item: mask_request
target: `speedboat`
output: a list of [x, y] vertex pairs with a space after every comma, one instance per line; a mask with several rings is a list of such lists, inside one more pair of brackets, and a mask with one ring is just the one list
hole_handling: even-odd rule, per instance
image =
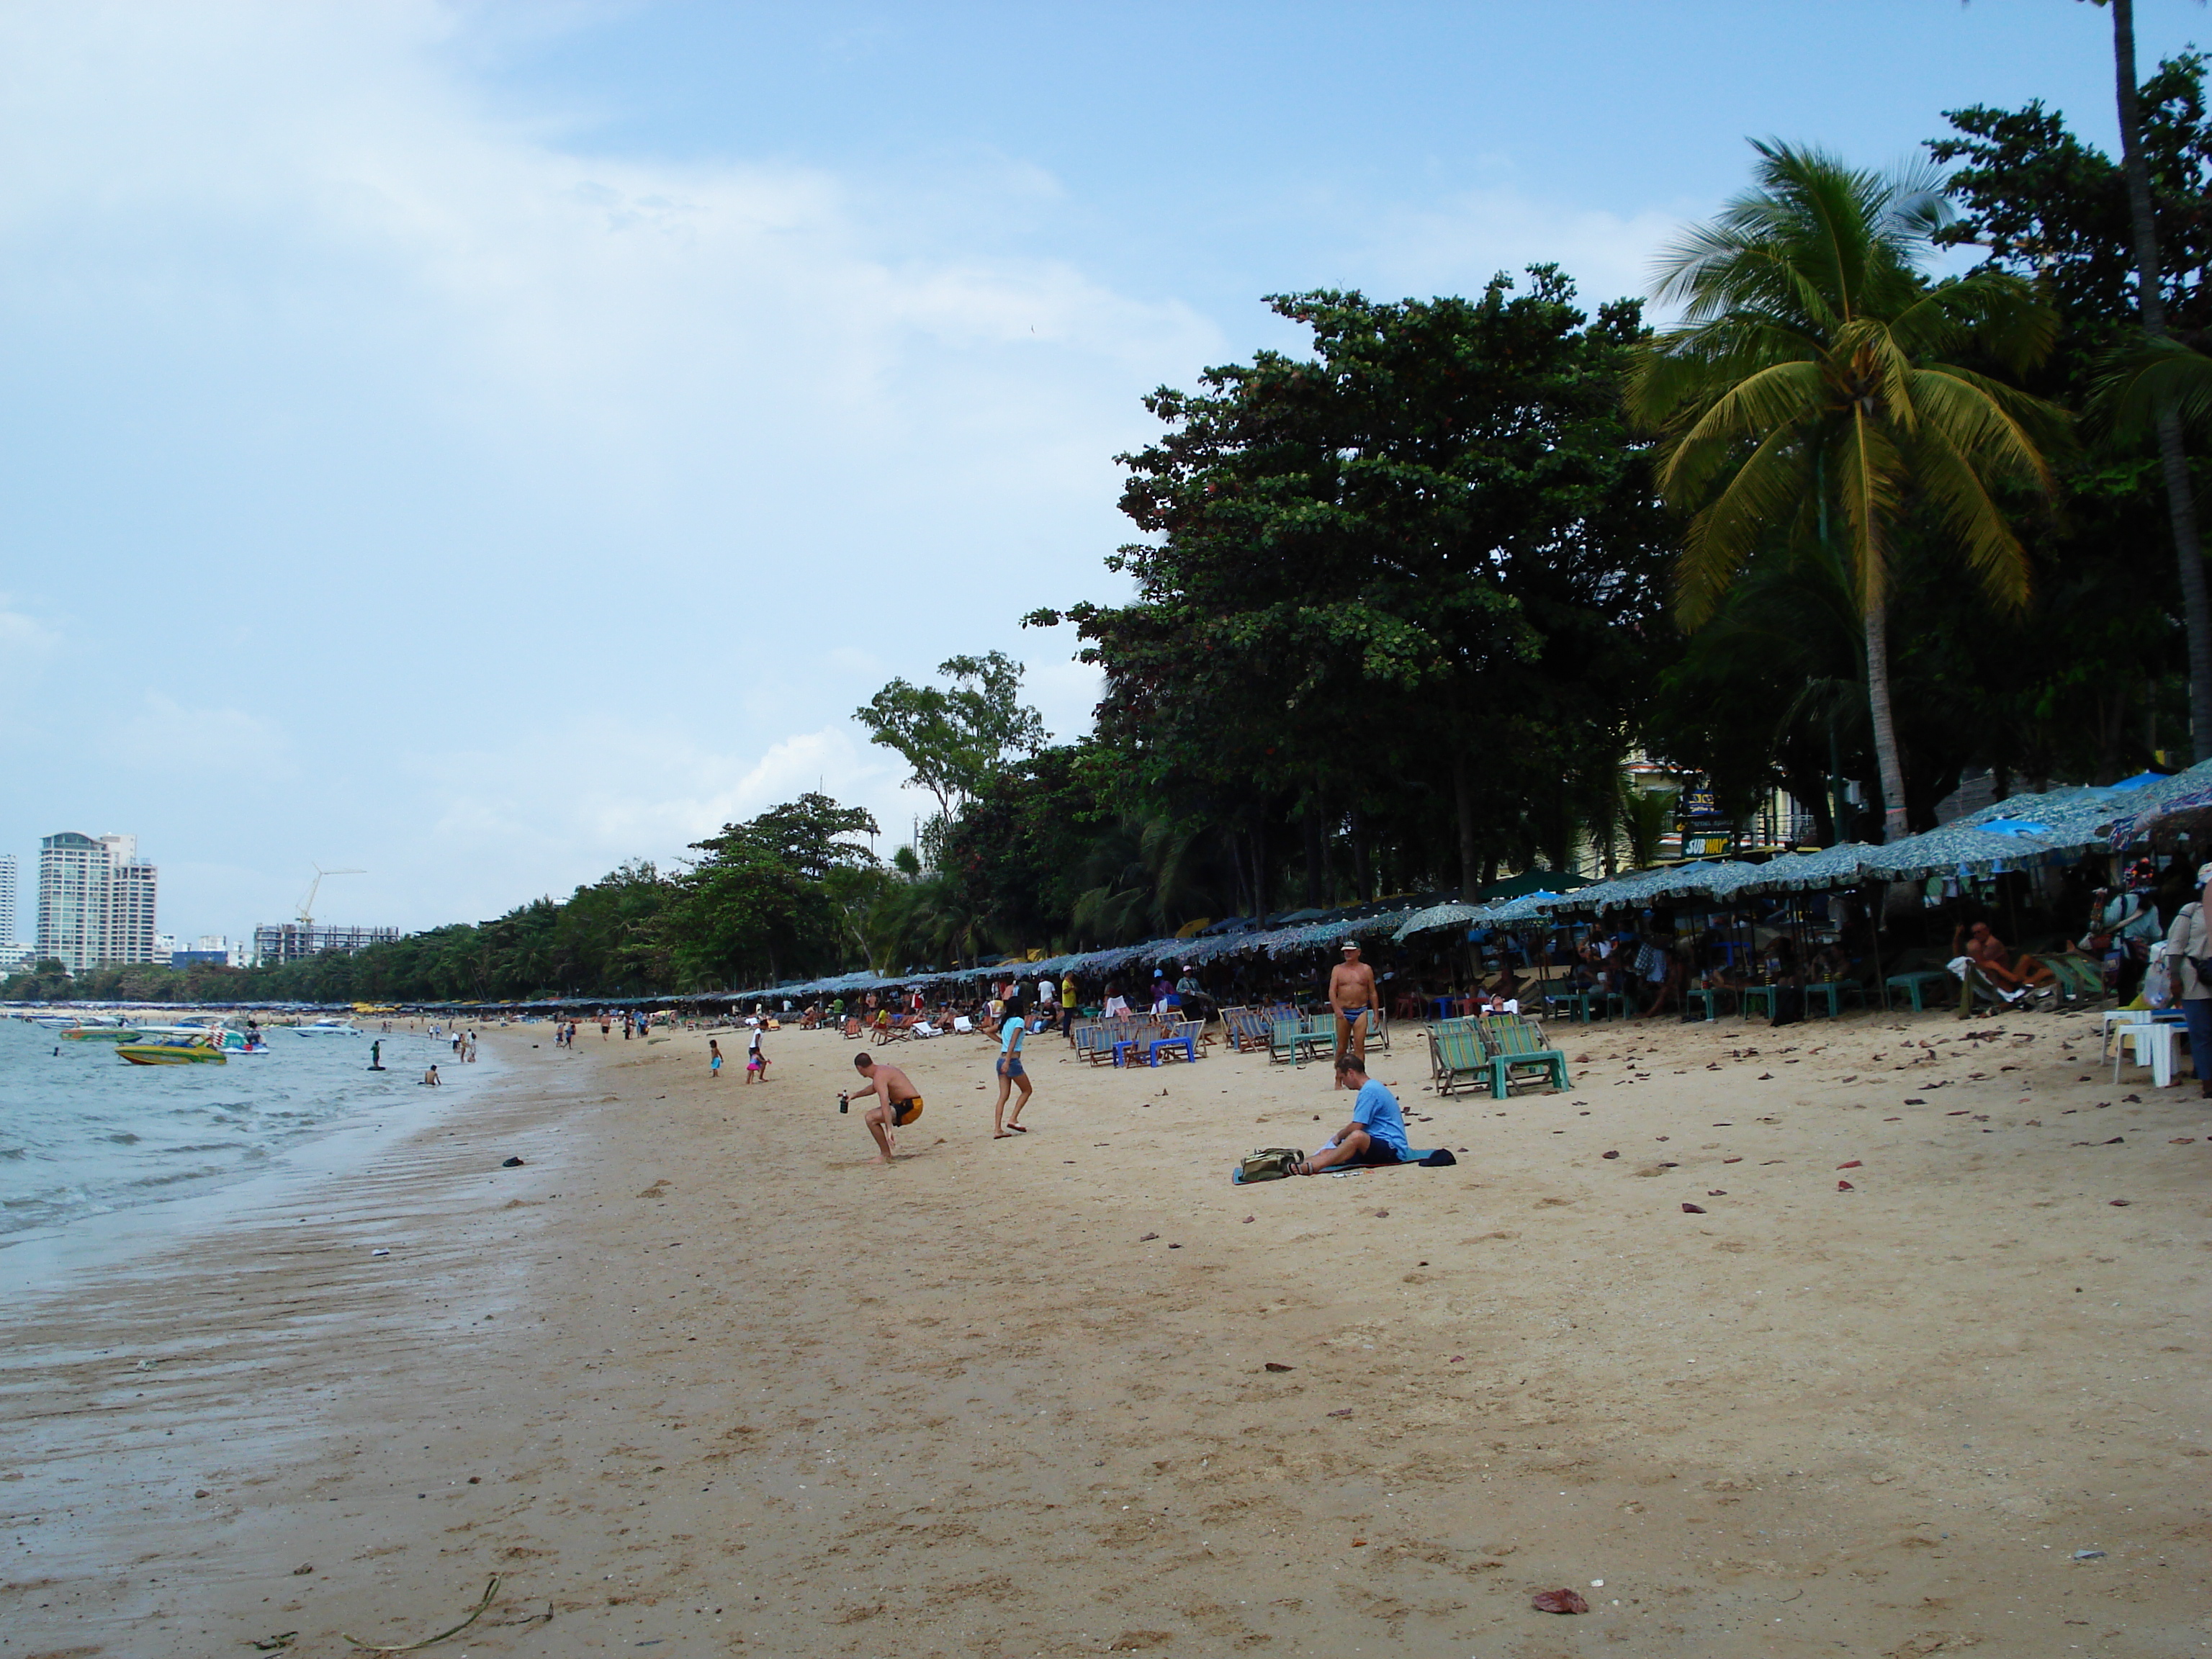
[[227, 1056], [217, 1033], [204, 1029], [192, 1031], [176, 1030], [148, 1035], [142, 1041], [118, 1045], [114, 1052], [131, 1064], [143, 1066], [205, 1063], [227, 1064]]
[[348, 1020], [337, 1018], [324, 1018], [295, 1026], [295, 1034], [301, 1036], [358, 1036], [363, 1034]]
[[68, 1040], [122, 1042], [137, 1041], [143, 1033], [141, 1029], [112, 1024], [88, 1024], [71, 1026], [61, 1030], [60, 1036]]
[[258, 1031], [240, 1032], [220, 1022], [191, 1019], [168, 1025], [149, 1025], [140, 1027], [135, 1036], [147, 1039], [202, 1038], [227, 1054], [264, 1054], [270, 1051]]

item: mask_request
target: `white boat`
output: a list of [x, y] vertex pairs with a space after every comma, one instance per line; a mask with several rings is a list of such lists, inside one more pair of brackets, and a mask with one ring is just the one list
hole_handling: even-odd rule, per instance
[[363, 1034], [348, 1020], [325, 1018], [301, 1024], [293, 1028], [295, 1035], [303, 1036], [358, 1036]]

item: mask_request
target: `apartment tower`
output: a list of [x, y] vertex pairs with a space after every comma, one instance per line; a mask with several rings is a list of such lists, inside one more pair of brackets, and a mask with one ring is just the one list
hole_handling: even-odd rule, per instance
[[61, 832], [41, 840], [39, 873], [36, 955], [60, 960], [72, 973], [106, 964], [148, 963], [155, 959], [157, 867], [137, 859], [136, 836], [108, 835], [94, 838], [76, 832]]

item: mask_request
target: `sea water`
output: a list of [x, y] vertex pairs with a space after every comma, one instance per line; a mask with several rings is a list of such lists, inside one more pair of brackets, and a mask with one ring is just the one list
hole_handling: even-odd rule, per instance
[[[120, 1059], [109, 1042], [64, 1040], [58, 1032], [17, 1019], [0, 1018], [0, 1246], [58, 1228], [97, 1230], [100, 1217], [218, 1190], [269, 1170], [288, 1153], [339, 1130], [399, 1113], [415, 1116], [433, 1096], [443, 1105], [496, 1066], [489, 1058], [471, 1066], [425, 1031], [302, 1036], [282, 1026], [268, 1030], [269, 1054], [230, 1055], [227, 1064], [136, 1066]], [[444, 1088], [423, 1089], [419, 1080], [430, 1065], [438, 1064]], [[380, 1040], [386, 1072], [369, 1072], [372, 1043]]]

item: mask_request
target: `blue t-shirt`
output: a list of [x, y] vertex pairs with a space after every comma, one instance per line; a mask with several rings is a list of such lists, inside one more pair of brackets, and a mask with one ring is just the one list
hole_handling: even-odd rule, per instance
[[1010, 1012], [1005, 1022], [1001, 1054], [1010, 1057], [1018, 1057], [1020, 1042], [1026, 1034], [1026, 1024]]
[[1353, 1121], [1367, 1131], [1371, 1138], [1394, 1149], [1402, 1160], [1410, 1151], [1404, 1119], [1394, 1095], [1380, 1082], [1370, 1077], [1359, 1091], [1352, 1114]]

